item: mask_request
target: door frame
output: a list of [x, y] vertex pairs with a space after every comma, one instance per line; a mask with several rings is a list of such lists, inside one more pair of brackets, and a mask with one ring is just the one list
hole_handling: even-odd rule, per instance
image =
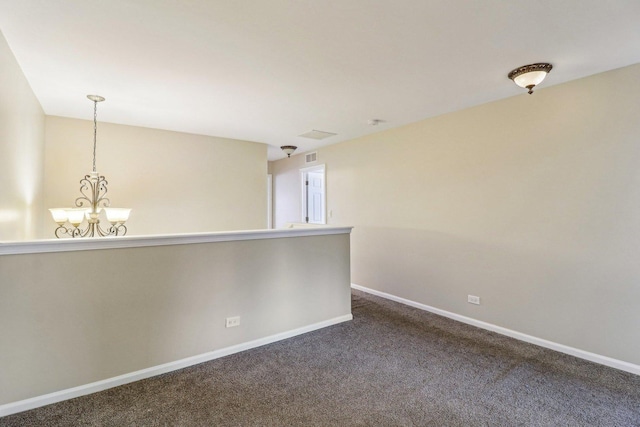
[[312, 172], [322, 172], [322, 210], [322, 220], [321, 224], [326, 225], [327, 223], [327, 218], [326, 211], [327, 213], [326, 196], [326, 164], [321, 164], [300, 169], [301, 195], [301, 223], [307, 223], [306, 219], [307, 209], [307, 201], [306, 186], [305, 184], [307, 173]]
[[267, 174], [267, 229], [272, 229], [273, 227], [273, 174]]

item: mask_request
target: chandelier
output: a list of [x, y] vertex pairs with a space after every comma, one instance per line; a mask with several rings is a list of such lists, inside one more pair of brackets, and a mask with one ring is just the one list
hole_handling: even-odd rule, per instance
[[[128, 230], [124, 224], [128, 220], [131, 209], [125, 208], [111, 208], [109, 200], [106, 196], [108, 183], [104, 176], [99, 175], [96, 169], [97, 114], [97, 103], [105, 100], [103, 96], [93, 95], [86, 95], [94, 104], [94, 132], [93, 155], [93, 171], [80, 180], [80, 190], [81, 196], [75, 200], [75, 208], [55, 208], [49, 209], [54, 220], [58, 225], [55, 231], [56, 238], [71, 237], [124, 236]], [[109, 226], [105, 228], [100, 227], [100, 214], [104, 210]]]

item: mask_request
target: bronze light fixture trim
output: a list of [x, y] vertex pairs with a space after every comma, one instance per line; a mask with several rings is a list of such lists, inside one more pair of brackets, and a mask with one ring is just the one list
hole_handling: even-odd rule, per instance
[[297, 149], [297, 146], [287, 145], [285, 145], [280, 147], [287, 155], [289, 158], [293, 152]]
[[521, 87], [528, 89], [528, 93], [532, 94], [535, 86], [541, 83], [554, 66], [548, 63], [536, 63], [519, 67], [508, 73], [508, 78], [514, 81], [515, 84]]

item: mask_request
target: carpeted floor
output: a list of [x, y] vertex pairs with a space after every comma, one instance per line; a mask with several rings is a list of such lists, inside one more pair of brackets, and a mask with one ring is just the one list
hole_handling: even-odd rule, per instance
[[160, 376], [0, 419], [0, 426], [74, 426], [89, 425], [112, 426], [640, 426], [640, 377], [541, 348], [363, 293], [353, 291], [353, 321]]

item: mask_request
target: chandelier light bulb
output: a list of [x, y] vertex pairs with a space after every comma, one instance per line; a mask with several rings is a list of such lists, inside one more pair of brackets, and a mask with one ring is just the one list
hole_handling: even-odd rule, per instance
[[84, 208], [69, 208], [71, 209], [66, 209], [66, 213], [69, 221], [74, 227], [79, 227], [84, 220], [88, 209]]
[[127, 221], [129, 217], [131, 209], [127, 208], [105, 208], [107, 219], [111, 224], [121, 224]]
[[59, 225], [63, 225], [66, 221], [67, 223], [68, 216], [65, 208], [50, 208], [49, 210], [52, 216], [54, 221]]

